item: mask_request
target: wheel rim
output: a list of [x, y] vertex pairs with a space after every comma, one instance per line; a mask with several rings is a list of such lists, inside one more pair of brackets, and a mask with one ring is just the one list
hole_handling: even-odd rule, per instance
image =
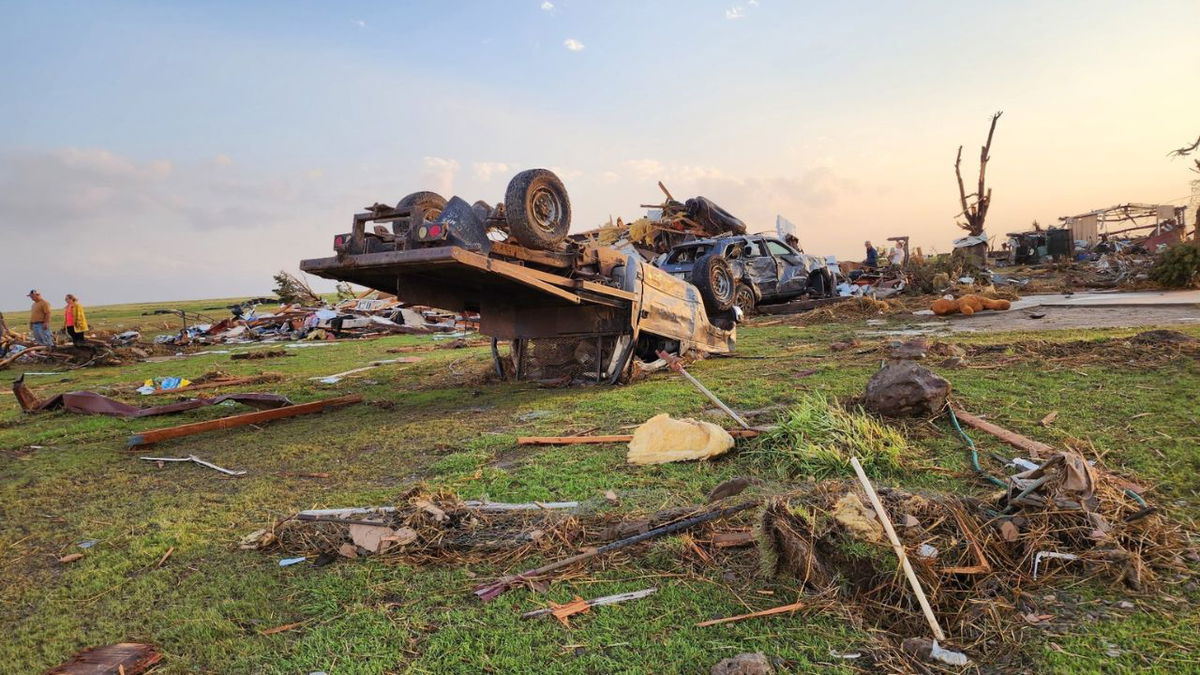
[[530, 215], [535, 226], [542, 231], [553, 234], [561, 221], [564, 210], [563, 206], [557, 195], [552, 190], [543, 187], [536, 190], [530, 197]]
[[746, 314], [749, 314], [754, 307], [754, 302], [752, 293], [750, 293], [748, 289], [743, 289], [738, 292], [734, 303]]
[[731, 279], [722, 271], [718, 270], [715, 276], [713, 287], [715, 294], [720, 298], [729, 298], [732, 290]]

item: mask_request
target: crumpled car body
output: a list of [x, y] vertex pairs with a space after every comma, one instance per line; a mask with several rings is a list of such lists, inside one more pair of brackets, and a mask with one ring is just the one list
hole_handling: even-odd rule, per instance
[[[802, 253], [776, 238], [757, 235], [747, 235], [695, 240], [677, 245], [662, 258], [658, 265], [663, 271], [689, 283], [696, 260], [716, 252], [728, 259], [736, 279], [751, 286], [760, 304], [784, 302], [811, 293], [815, 274], [827, 275], [827, 264], [822, 258]], [[820, 293], [827, 294], [833, 289], [827, 278]]]

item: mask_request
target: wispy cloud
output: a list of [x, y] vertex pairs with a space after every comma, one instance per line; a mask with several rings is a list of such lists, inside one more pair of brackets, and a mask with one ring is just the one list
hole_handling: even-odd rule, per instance
[[759, 4], [759, 0], [748, 0], [746, 4], [750, 7], [757, 7]]
[[573, 38], [569, 38], [563, 41], [564, 46], [569, 50], [575, 52], [583, 51], [585, 47], [583, 43]]
[[744, 18], [745, 14], [744, 8], [740, 6], [735, 6], [725, 10], [725, 17], [729, 20], [734, 20]]
[[361, 19], [354, 19], [351, 23], [361, 29], [365, 29], [368, 25], [366, 21]]
[[515, 170], [514, 166], [508, 163], [491, 161], [480, 161], [472, 164], [474, 175], [482, 182], [490, 182], [493, 177], [498, 175], [502, 177]]
[[422, 178], [425, 182], [426, 188], [439, 193], [448, 198], [452, 196], [455, 177], [459, 168], [459, 164], [456, 160], [430, 156], [425, 156], [423, 160]]
[[546, 11], [551, 11], [556, 7], [553, 3], [548, 0], [546, 0], [540, 4], [541, 10]]

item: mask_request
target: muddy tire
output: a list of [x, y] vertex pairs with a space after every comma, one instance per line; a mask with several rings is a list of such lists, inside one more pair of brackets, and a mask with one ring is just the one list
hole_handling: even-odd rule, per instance
[[741, 309], [743, 316], [750, 316], [756, 313], [756, 297], [753, 290], [749, 286], [744, 283], [739, 282], [735, 288], [734, 297], [734, 305]]
[[560, 179], [551, 171], [544, 169], [530, 169], [517, 174], [510, 182], [505, 193], [504, 214], [510, 233], [519, 244], [529, 248], [541, 250], [553, 250], [564, 240], [570, 226], [571, 208], [567, 193]]
[[698, 289], [708, 313], [713, 314], [729, 310], [734, 304], [735, 291], [737, 284], [728, 260], [722, 256], [713, 254], [704, 257], [697, 261], [694, 265], [691, 277], [692, 282]]
[[420, 206], [424, 212], [424, 217], [426, 221], [432, 221], [439, 217], [448, 202], [445, 198], [435, 192], [429, 191], [421, 191], [407, 195], [398, 202], [396, 206], [397, 209], [406, 208], [410, 208], [414, 206]]

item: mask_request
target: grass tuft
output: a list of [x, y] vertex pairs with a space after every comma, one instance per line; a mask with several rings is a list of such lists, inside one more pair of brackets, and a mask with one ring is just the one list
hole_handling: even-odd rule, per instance
[[809, 477], [817, 480], [853, 475], [850, 457], [857, 456], [868, 474], [875, 476], [895, 475], [902, 472], [901, 457], [910, 447], [898, 428], [885, 425], [861, 410], [848, 411], [835, 404], [824, 393], [814, 393], [806, 396], [780, 416], [775, 428], [762, 436], [752, 454], [784, 478]]

